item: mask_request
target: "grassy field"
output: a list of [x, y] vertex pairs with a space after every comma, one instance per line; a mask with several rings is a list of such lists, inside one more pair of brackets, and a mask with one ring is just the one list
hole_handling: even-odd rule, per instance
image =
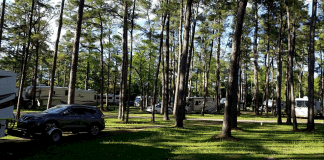
[[[0, 139], [1, 153], [0, 159], [189, 159], [264, 159], [268, 158], [285, 159], [324, 159], [324, 124], [316, 124], [316, 132], [292, 132], [292, 125], [277, 125], [274, 123], [254, 123], [246, 122], [237, 124], [243, 130], [237, 131], [232, 131], [232, 135], [239, 141], [217, 140], [213, 139], [221, 132], [222, 122], [202, 120], [184, 120], [184, 129], [178, 129], [173, 127], [175, 122], [172, 116], [170, 121], [163, 121], [161, 115], [157, 115], [155, 124], [150, 122], [150, 115], [133, 108], [131, 111], [130, 123], [126, 124], [115, 118], [106, 118], [106, 129], [102, 131], [99, 137], [91, 138], [84, 133], [79, 135], [65, 134], [61, 143], [57, 144], [44, 143], [44, 140], [20, 140], [22, 139], [10, 140]], [[273, 117], [255, 117], [250, 113], [245, 113], [238, 119], [277, 120]], [[222, 119], [222, 115], [211, 115], [207, 114], [203, 118], [209, 119]], [[112, 116], [116, 116], [118, 111], [108, 111], [104, 115]], [[186, 118], [202, 118], [200, 115], [191, 114]], [[297, 126], [301, 129], [306, 128], [306, 124], [301, 123]]]

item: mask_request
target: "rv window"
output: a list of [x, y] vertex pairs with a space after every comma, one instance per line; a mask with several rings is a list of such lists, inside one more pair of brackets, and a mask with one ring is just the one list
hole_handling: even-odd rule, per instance
[[119, 99], [119, 97], [116, 97], [116, 99]]
[[195, 105], [199, 105], [199, 101], [197, 101], [196, 100]]
[[190, 102], [192, 99], [189, 99]]
[[97, 95], [94, 95], [94, 99], [96, 100], [97, 99]]
[[108, 97], [108, 99], [112, 99], [112, 97]]
[[68, 90], [65, 90], [65, 95], [68, 95]]
[[55, 95], [55, 91], [53, 91], [53, 95]]

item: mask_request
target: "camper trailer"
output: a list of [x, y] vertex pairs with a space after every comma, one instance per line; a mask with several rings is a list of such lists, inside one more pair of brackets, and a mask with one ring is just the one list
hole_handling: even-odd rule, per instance
[[[98, 104], [96, 99], [97, 93], [91, 89], [85, 90], [79, 89], [75, 89], [75, 97], [74, 104], [87, 105], [94, 105]], [[68, 87], [58, 87], [54, 86], [53, 96], [52, 101], [52, 106], [54, 106], [60, 104], [66, 104], [68, 100]], [[36, 87], [36, 98], [35, 96], [38, 105], [36, 106], [42, 106], [47, 104], [49, 95], [50, 86], [40, 85]], [[27, 100], [25, 107], [30, 108], [32, 108], [32, 104], [31, 104], [33, 92], [33, 90], [32, 92], [33, 86], [27, 86], [25, 90], [25, 96]]]
[[[118, 105], [119, 103], [119, 95], [109, 94], [108, 95], [108, 103], [114, 105]], [[106, 103], [107, 94], [103, 94], [103, 103]], [[97, 102], [99, 105], [100, 101], [100, 94], [98, 94], [97, 97]]]
[[[308, 117], [308, 98], [309, 97], [305, 96], [302, 98], [296, 98], [295, 101], [295, 109], [296, 117]], [[317, 114], [321, 114], [321, 110], [322, 102], [318, 101], [314, 101], [314, 116], [319, 115]]]
[[13, 100], [15, 99], [15, 93], [16, 79], [17, 75], [18, 74], [7, 71], [0, 70], [0, 137], [4, 137], [5, 135], [6, 121], [14, 118], [13, 110], [14, 110]]
[[[146, 96], [136, 96], [134, 102], [134, 106], [136, 107], [140, 107], [141, 103], [141, 100], [144, 101], [142, 102], [145, 107], [146, 100]], [[153, 101], [153, 97], [149, 96], [148, 97], [148, 102], [147, 106], [152, 105]], [[156, 104], [158, 101], [158, 97], [156, 100]]]
[[[204, 97], [187, 97], [186, 99], [186, 103], [185, 112], [188, 113], [200, 113], [204, 105], [203, 103], [204, 101]], [[207, 97], [206, 99], [205, 112], [208, 113], [214, 113], [216, 110], [216, 98]]]

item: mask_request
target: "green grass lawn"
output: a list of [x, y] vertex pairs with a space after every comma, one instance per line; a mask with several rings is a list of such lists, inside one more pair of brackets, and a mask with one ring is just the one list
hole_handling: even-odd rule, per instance
[[[170, 121], [162, 121], [161, 115], [157, 115], [156, 122], [152, 123], [149, 118], [145, 119], [141, 118], [130, 118], [130, 123], [126, 124], [115, 118], [106, 118], [106, 129], [102, 131], [101, 137], [94, 138], [90, 138], [85, 134], [76, 135], [66, 134], [60, 144], [52, 144], [44, 142], [44, 140], [35, 140], [27, 141], [21, 140], [5, 142], [0, 138], [1, 148], [5, 148], [0, 155], [6, 159], [124, 159], [191, 159], [260, 159], [267, 158], [290, 159], [324, 159], [324, 124], [316, 124], [316, 132], [292, 132], [292, 125], [277, 125], [274, 123], [264, 123], [261, 127], [260, 123], [239, 123], [237, 126], [243, 129], [240, 131], [232, 131], [232, 135], [239, 140], [236, 142], [225, 140], [216, 140], [213, 138], [221, 132], [222, 123], [213, 121], [203, 121], [185, 120], [183, 129], [174, 128], [174, 119], [172, 116]], [[144, 114], [146, 117], [150, 115], [137, 111], [131, 116]], [[300, 129], [306, 128], [306, 124], [297, 124]], [[219, 116], [217, 115], [205, 115], [211, 118]], [[108, 115], [117, 113], [111, 112], [107, 113]], [[199, 115], [188, 115], [194, 117]]]

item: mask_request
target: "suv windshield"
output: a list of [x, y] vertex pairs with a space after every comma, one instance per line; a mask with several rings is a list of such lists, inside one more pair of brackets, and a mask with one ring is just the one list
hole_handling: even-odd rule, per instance
[[42, 112], [47, 113], [58, 113], [66, 109], [68, 107], [66, 106], [57, 106], [53, 107]]

